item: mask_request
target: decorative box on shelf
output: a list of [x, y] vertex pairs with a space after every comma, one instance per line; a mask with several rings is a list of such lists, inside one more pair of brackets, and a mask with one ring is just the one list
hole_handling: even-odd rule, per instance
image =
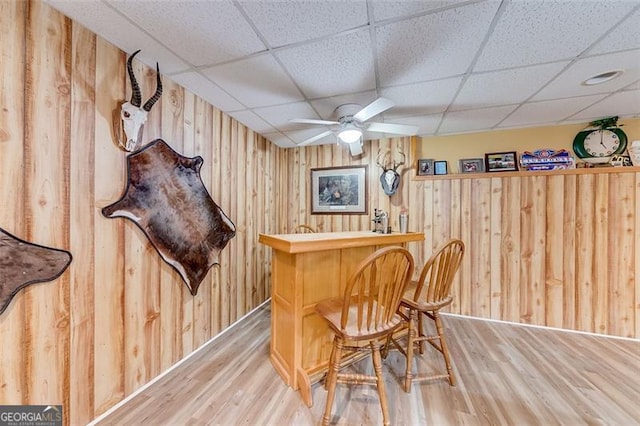
[[565, 150], [540, 149], [532, 152], [525, 151], [521, 157], [521, 166], [522, 170], [533, 171], [558, 170], [575, 168], [575, 162], [572, 156]]

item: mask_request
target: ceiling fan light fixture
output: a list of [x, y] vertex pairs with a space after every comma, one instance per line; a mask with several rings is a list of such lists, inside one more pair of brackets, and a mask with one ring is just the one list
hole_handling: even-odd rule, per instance
[[352, 143], [356, 142], [360, 140], [362, 136], [362, 131], [358, 127], [351, 123], [349, 123], [344, 126], [344, 128], [340, 130], [338, 134], [338, 138], [342, 141], [346, 143]]

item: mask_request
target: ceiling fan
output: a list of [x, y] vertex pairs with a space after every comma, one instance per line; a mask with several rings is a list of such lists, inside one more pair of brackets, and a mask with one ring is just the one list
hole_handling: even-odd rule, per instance
[[371, 118], [391, 108], [395, 104], [390, 100], [381, 97], [364, 107], [358, 104], [352, 103], [344, 104], [337, 107], [334, 113], [337, 121], [320, 120], [312, 119], [292, 119], [291, 122], [298, 123], [315, 124], [331, 126], [329, 130], [307, 139], [298, 144], [298, 146], [304, 146], [312, 143], [331, 134], [336, 134], [339, 143], [341, 141], [349, 146], [351, 155], [354, 156], [362, 154], [362, 136], [364, 130], [372, 132], [379, 132], [411, 136], [416, 134], [418, 130], [418, 126], [414, 126], [388, 123], [366, 122]]

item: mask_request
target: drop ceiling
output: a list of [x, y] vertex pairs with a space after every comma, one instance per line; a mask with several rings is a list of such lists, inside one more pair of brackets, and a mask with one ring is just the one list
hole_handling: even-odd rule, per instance
[[[47, 3], [129, 54], [141, 48], [137, 59], [150, 66], [160, 65], [161, 73], [280, 146], [290, 148], [328, 128], [289, 122], [294, 118], [333, 120], [335, 107], [350, 102], [364, 106], [381, 96], [392, 100], [396, 106], [375, 117], [374, 121], [418, 126], [420, 136], [441, 135], [523, 127], [584, 123], [607, 116], [640, 117], [640, 0], [473, 0], [412, 1], [368, 0], [182, 0], [47, 0]], [[589, 77], [612, 70], [622, 70], [621, 77], [593, 87], [582, 84]], [[331, 134], [315, 144], [335, 143], [335, 137]], [[365, 139], [394, 136], [366, 132]]]

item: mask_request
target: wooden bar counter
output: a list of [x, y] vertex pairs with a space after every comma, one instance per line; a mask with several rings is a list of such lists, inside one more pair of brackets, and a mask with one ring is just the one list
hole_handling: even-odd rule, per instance
[[311, 384], [321, 379], [326, 369], [331, 349], [332, 335], [324, 321], [315, 313], [315, 305], [322, 300], [343, 295], [347, 278], [365, 257], [382, 247], [392, 245], [405, 246], [408, 242], [424, 240], [424, 233], [402, 233], [382, 234], [369, 231], [351, 232], [291, 234], [268, 235], [259, 233], [259, 242], [272, 247], [271, 334], [270, 359], [276, 370], [287, 384], [294, 389], [299, 390], [303, 399], [308, 406], [312, 405]]

